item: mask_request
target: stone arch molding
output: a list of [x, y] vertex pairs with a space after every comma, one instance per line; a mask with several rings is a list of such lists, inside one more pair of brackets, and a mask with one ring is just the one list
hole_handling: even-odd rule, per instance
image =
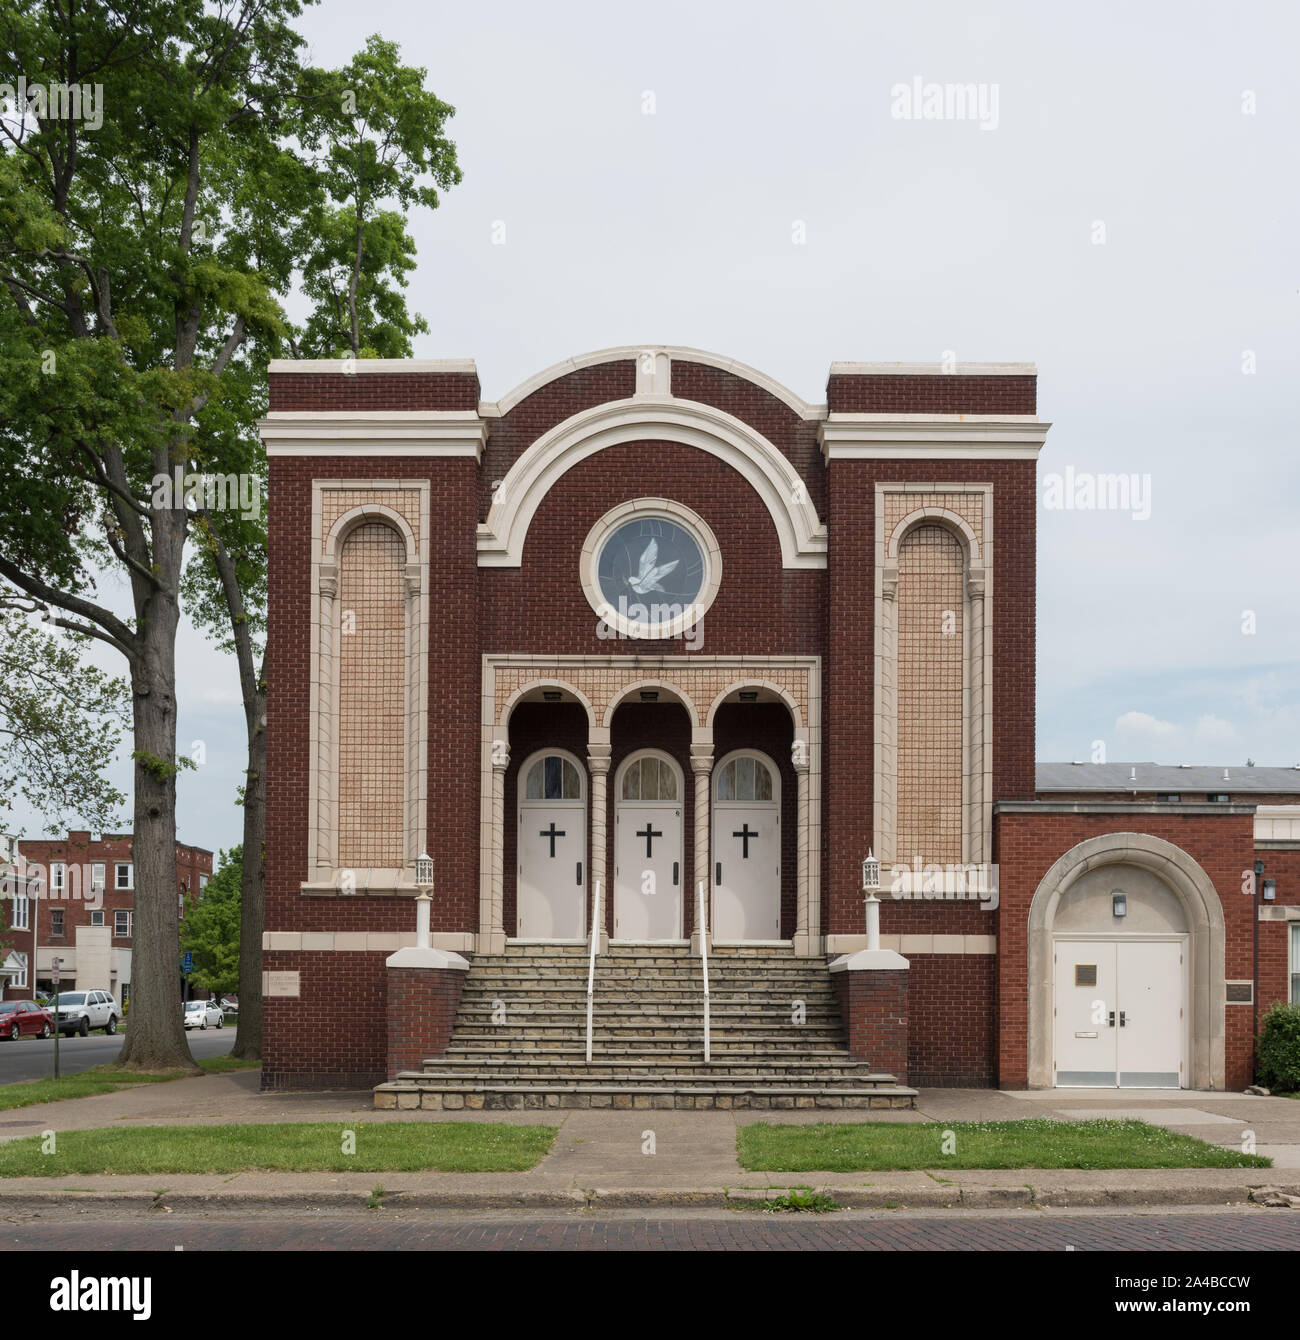
[[1110, 865], [1133, 865], [1155, 874], [1180, 899], [1189, 929], [1190, 1087], [1221, 1091], [1225, 1083], [1226, 933], [1221, 901], [1211, 879], [1195, 860], [1175, 844], [1145, 833], [1108, 833], [1081, 842], [1060, 857], [1041, 880], [1030, 905], [1028, 922], [1029, 950], [1028, 1081], [1031, 1087], [1053, 1087], [1053, 924], [1061, 898], [1083, 874]]
[[605, 403], [580, 412], [547, 432], [521, 454], [498, 487], [486, 521], [477, 529], [478, 565], [492, 567], [519, 567], [530, 522], [547, 493], [568, 469], [600, 451], [626, 442], [662, 438], [703, 450], [734, 467], [757, 492], [772, 519], [780, 544], [784, 568], [825, 568], [827, 560], [827, 532], [809, 498], [807, 487], [793, 466], [773, 444], [741, 420], [713, 407], [681, 399], [646, 403], [645, 397]]

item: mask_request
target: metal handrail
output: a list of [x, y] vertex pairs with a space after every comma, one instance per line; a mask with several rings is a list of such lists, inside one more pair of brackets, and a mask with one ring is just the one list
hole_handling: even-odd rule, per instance
[[699, 904], [698, 925], [699, 925], [704, 997], [703, 1022], [704, 1059], [707, 1064], [711, 1058], [710, 1015], [710, 994], [707, 951], [708, 931], [705, 890], [705, 885], [702, 880], [698, 885], [699, 893], [698, 898]]
[[586, 1009], [586, 1062], [591, 1063], [593, 1052], [593, 1012], [594, 976], [598, 935], [597, 919], [598, 915], [600, 882], [596, 881], [593, 888], [593, 897], [590, 932], [589, 975], [588, 975]]

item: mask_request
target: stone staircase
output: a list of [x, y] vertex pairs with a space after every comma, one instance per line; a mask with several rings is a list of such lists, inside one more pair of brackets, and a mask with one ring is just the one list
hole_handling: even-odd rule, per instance
[[[580, 946], [511, 945], [504, 954], [475, 956], [466, 979], [448, 1053], [375, 1088], [375, 1107], [458, 1109], [582, 1108], [689, 1109], [727, 1108], [780, 1109], [914, 1107], [916, 1092], [847, 1055], [834, 987], [823, 960], [797, 959], [790, 948], [720, 949], [710, 952], [711, 1062], [703, 1060], [703, 992], [700, 960], [685, 947], [615, 946], [596, 960], [592, 1061], [585, 1060], [588, 951]], [[795, 1019], [795, 1002], [803, 1002], [802, 1022]]]

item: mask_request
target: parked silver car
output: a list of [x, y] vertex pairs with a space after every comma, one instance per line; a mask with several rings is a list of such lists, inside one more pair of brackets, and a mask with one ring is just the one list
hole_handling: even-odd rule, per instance
[[205, 1029], [210, 1025], [219, 1029], [224, 1026], [224, 1018], [221, 1008], [213, 1001], [189, 1001], [184, 1003], [184, 1025], [186, 1029], [195, 1028]]
[[[61, 992], [57, 997], [57, 1025], [61, 1033], [70, 1034], [76, 1032], [85, 1037], [92, 1029], [102, 1028], [107, 1035], [117, 1033], [121, 1010], [113, 995], [102, 990]], [[55, 1001], [49, 1008], [55, 1009]]]

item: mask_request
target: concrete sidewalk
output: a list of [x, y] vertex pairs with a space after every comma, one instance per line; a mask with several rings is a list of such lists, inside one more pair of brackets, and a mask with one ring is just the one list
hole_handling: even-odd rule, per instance
[[[383, 1183], [385, 1208], [450, 1208], [719, 1207], [768, 1198], [774, 1188], [813, 1187], [827, 1191], [843, 1206], [878, 1208], [972, 1208], [1226, 1205], [1247, 1202], [1253, 1188], [1269, 1185], [1300, 1195], [1300, 1101], [1226, 1094], [1080, 1090], [1014, 1094], [989, 1090], [922, 1090], [916, 1111], [666, 1111], [558, 1110], [499, 1112], [374, 1111], [368, 1093], [260, 1093], [256, 1070], [134, 1087], [111, 1094], [15, 1110], [0, 1119], [0, 1140], [118, 1125], [216, 1125], [249, 1122], [324, 1121], [357, 1127], [391, 1121], [481, 1121], [558, 1126], [554, 1149], [534, 1170], [522, 1173], [354, 1173], [103, 1176], [9, 1179], [0, 1182], [0, 1209], [9, 1214], [155, 1213], [160, 1210], [245, 1213], [254, 1210], [360, 1212], [376, 1183]], [[1031, 1170], [772, 1174], [743, 1172], [735, 1157], [736, 1127], [756, 1120], [784, 1123], [863, 1121], [938, 1122], [1085, 1118], [1130, 1115], [1236, 1149], [1252, 1130], [1258, 1152], [1274, 1158], [1273, 1169], [1058, 1171]]]

